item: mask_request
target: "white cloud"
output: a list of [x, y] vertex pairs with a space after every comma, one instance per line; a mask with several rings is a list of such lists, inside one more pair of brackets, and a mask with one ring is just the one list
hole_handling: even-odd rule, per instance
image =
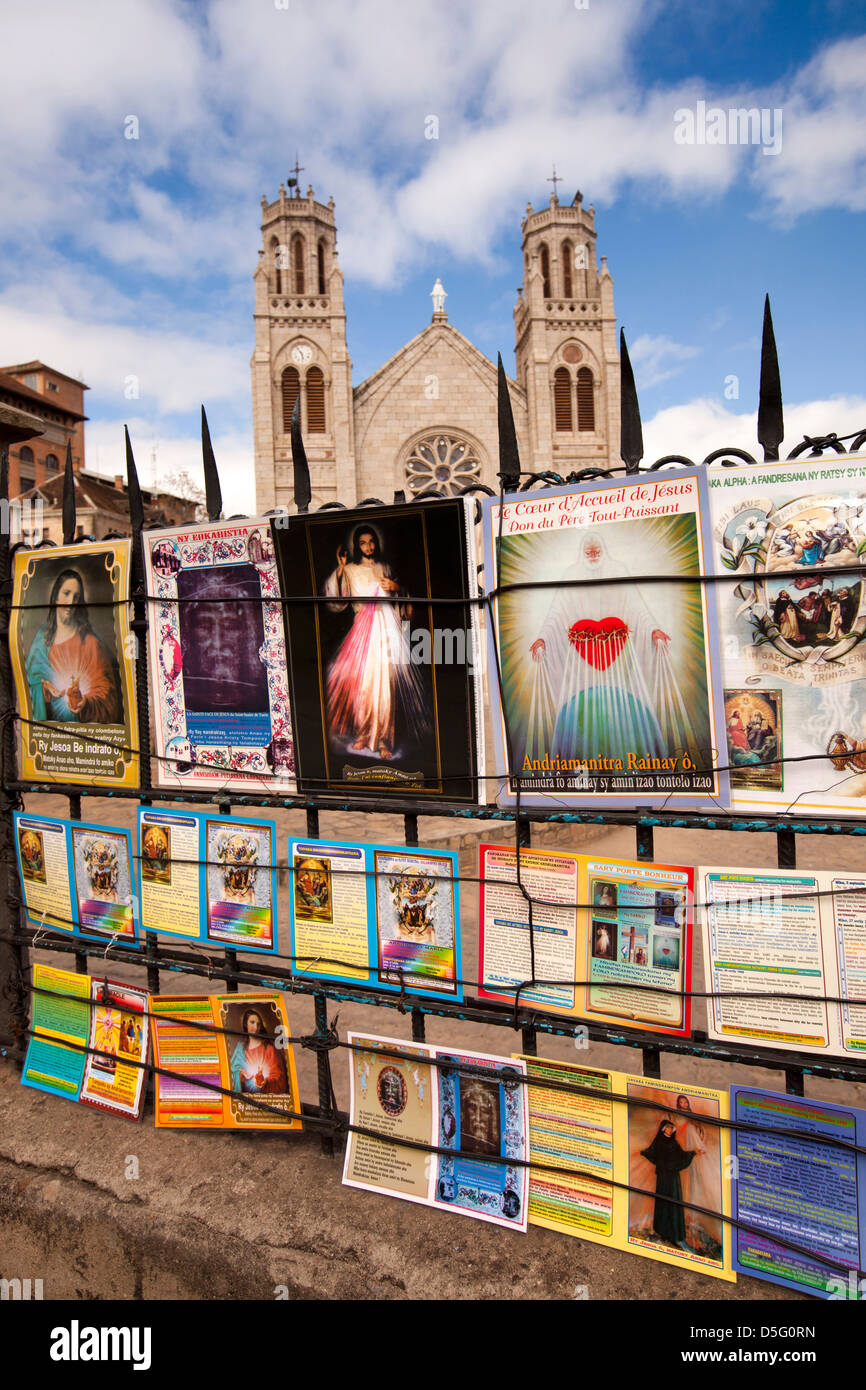
[[199, 404], [250, 398], [249, 343], [221, 344], [210, 340], [204, 328], [198, 336], [167, 327], [140, 326], [133, 321], [118, 323], [100, 321], [83, 308], [77, 313], [28, 308], [0, 299], [0, 362], [13, 362], [40, 359], [89, 384], [100, 413], [123, 417], [125, 410], [136, 411], [146, 406], [153, 417], [197, 409]]
[[[165, 481], [172, 474], [186, 471], [199, 486], [203, 486], [200, 437], [181, 430], [173, 432], [163, 427], [156, 428], [149, 418], [140, 416], [127, 421], [139, 479], [143, 487], [151, 487]], [[220, 431], [210, 416], [209, 424], [222, 493], [224, 515], [251, 513], [255, 495], [252, 431], [233, 430]], [[86, 438], [86, 463], [89, 470], [111, 477], [126, 474], [123, 428], [121, 423], [103, 421], [88, 424]]]
[[[682, 454], [699, 463], [717, 448], [740, 447], [759, 460], [764, 456], [757, 440], [757, 411], [738, 412], [726, 408], [718, 401], [711, 398], [700, 398], [683, 404], [662, 410], [643, 425], [646, 464], [670, 453]], [[784, 406], [785, 437], [779, 452], [784, 458], [806, 436], [815, 437], [835, 432], [840, 437], [866, 428], [866, 397], [842, 396]]]
[[[47, 0], [37, 7], [18, 6], [3, 21], [9, 51], [40, 51], [39, 100], [26, 64], [11, 65], [0, 114], [0, 178], [5, 190], [0, 225], [21, 251], [35, 232], [64, 239], [112, 263], [169, 278], [241, 273], [255, 263], [254, 197], [274, 191], [299, 148], [318, 194], [337, 196], [345, 269], [372, 284], [391, 283], [437, 245], [459, 257], [488, 263], [496, 237], [520, 212], [525, 194], [555, 159], [569, 200], [578, 179], [600, 204], [615, 198], [626, 180], [639, 180], [688, 200], [715, 198], [750, 178], [766, 189], [769, 205], [786, 217], [813, 206], [864, 207], [864, 39], [840, 41], [819, 54], [788, 83], [730, 91], [696, 79], [640, 91], [630, 61], [655, 5], [643, 0], [578, 9], [556, 0], [539, 0], [529, 23], [525, 0], [428, 0], [408, 6], [401, 0], [293, 0], [288, 8], [223, 0], [196, 9], [172, 0], [139, 0], [128, 6], [100, 0], [72, 9], [61, 0]], [[764, 158], [754, 147], [676, 145], [673, 113], [700, 100], [718, 106], [783, 106], [785, 123], [782, 155]], [[140, 139], [124, 140], [122, 122], [129, 113], [140, 116]], [[424, 121], [430, 113], [439, 118], [439, 140], [424, 140]]]
[[765, 187], [775, 212], [789, 221], [806, 212], [832, 207], [861, 211], [866, 209], [866, 36], [841, 41], [827, 47], [797, 73], [788, 90], [776, 90], [774, 104], [783, 111], [783, 142], [781, 155], [762, 159], [753, 172], [757, 183]]
[[636, 385], [640, 389], [648, 389], [676, 375], [685, 363], [700, 354], [700, 348], [676, 343], [664, 335], [642, 334], [628, 349], [630, 359], [635, 370]]

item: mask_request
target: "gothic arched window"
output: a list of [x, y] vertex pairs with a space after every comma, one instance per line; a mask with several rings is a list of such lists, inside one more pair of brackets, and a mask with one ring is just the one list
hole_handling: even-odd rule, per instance
[[468, 440], [450, 431], [432, 434], [419, 439], [410, 450], [404, 465], [406, 480], [413, 494], [434, 488], [449, 495], [458, 495], [463, 488], [480, 481], [481, 461], [475, 446]]
[[540, 263], [543, 285], [543, 297], [550, 298], [552, 294], [551, 288], [550, 267], [550, 259], [549, 250], [546, 244], [542, 243], [540, 250]]
[[584, 366], [577, 372], [577, 401], [578, 427], [579, 431], [595, 431], [593, 378], [591, 370]]
[[573, 259], [573, 249], [572, 244], [569, 240], [565, 240], [562, 245], [563, 289], [563, 296], [569, 299], [573, 297], [573, 275], [572, 271]]
[[309, 433], [323, 433], [326, 429], [325, 406], [325, 385], [322, 370], [316, 366], [312, 366], [307, 372], [305, 381], [307, 416], [307, 428]]
[[270, 245], [273, 267], [273, 282], [275, 293], [278, 295], [282, 294], [282, 268], [283, 264], [278, 239], [273, 237]]
[[559, 367], [554, 374], [554, 410], [555, 428], [557, 432], [571, 432], [573, 428], [573, 421], [571, 391], [571, 377], [567, 368]]
[[59, 469], [59, 460], [57, 456], [50, 452], [45, 459], [45, 466], [46, 472], [56, 473]]
[[327, 291], [326, 289], [325, 266], [325, 248], [323, 240], [319, 240], [317, 248], [318, 291], [319, 295], [325, 295]]
[[292, 247], [293, 289], [293, 294], [305, 294], [305, 272], [304, 268], [305, 248], [303, 239], [300, 235], [296, 235], [293, 240]]
[[283, 371], [281, 381], [282, 407], [283, 433], [288, 434], [291, 430], [291, 424], [295, 403], [300, 392], [300, 379], [298, 371], [294, 366], [288, 366]]

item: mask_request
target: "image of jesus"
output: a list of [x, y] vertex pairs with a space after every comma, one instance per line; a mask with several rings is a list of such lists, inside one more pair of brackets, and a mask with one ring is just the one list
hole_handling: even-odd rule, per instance
[[[628, 751], [644, 758], [668, 756], [676, 750], [696, 751], [698, 742], [667, 652], [673, 637], [657, 622], [631, 577], [608, 554], [599, 532], [591, 531], [580, 539], [580, 555], [564, 576], [565, 581], [583, 581], [558, 589], [540, 633], [528, 648], [533, 661], [548, 666], [549, 688], [553, 695], [551, 757], [623, 757]], [[624, 581], [618, 584], [598, 583], [615, 577]]]
[[324, 593], [335, 600], [327, 608], [338, 613], [351, 603], [355, 618], [328, 668], [326, 688], [327, 717], [332, 736], [340, 740], [349, 751], [389, 760], [395, 758], [398, 730], [420, 739], [423, 729], [425, 702], [419, 670], [412, 664], [408, 638], [400, 617], [411, 617], [408, 606], [389, 602], [377, 603], [363, 600], [400, 595], [402, 588], [382, 556], [377, 530], [361, 524], [353, 532], [351, 556], [343, 544], [337, 549], [337, 566], [325, 581]]
[[247, 1009], [243, 1016], [244, 1037], [237, 1042], [231, 1057], [232, 1090], [254, 1095], [287, 1094], [288, 1090], [285, 1063], [277, 1049], [266, 1037], [266, 1029], [261, 1013], [255, 1009]]
[[121, 698], [115, 667], [108, 649], [93, 630], [87, 610], [83, 580], [75, 569], [65, 569], [55, 579], [50, 593], [48, 616], [36, 633], [26, 660], [26, 673], [33, 719], [39, 721], [74, 722], [85, 724], [122, 724]]

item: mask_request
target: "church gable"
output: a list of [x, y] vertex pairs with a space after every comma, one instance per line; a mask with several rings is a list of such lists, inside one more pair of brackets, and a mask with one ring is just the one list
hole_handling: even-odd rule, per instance
[[[418, 490], [424, 485], [462, 484], [483, 479], [489, 486], [496, 472], [497, 408], [497, 378], [495, 365], [447, 322], [433, 322], [354, 392], [354, 422], [359, 491], [389, 500], [394, 490]], [[518, 437], [525, 431], [525, 403], [521, 389], [510, 383]]]

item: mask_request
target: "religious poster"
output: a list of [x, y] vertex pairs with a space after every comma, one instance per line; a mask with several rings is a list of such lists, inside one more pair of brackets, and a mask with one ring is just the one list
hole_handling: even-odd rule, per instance
[[718, 1039], [754, 1043], [800, 1054], [805, 1052], [862, 1057], [866, 1051], [866, 1003], [848, 1003], [852, 1000], [866, 1001], [866, 878], [834, 871], [754, 870], [739, 868], [699, 868], [705, 985], [708, 995], [708, 1035]]
[[745, 1225], [734, 1232], [734, 1269], [799, 1292], [834, 1300], [863, 1300], [866, 1289], [861, 1273], [866, 1262], [866, 1154], [856, 1150], [866, 1148], [866, 1110], [741, 1086], [731, 1086], [731, 1117], [740, 1127], [732, 1132], [734, 1163], [734, 1218]]
[[284, 998], [280, 992], [199, 996], [159, 996], [152, 1000], [154, 1051], [156, 1072], [155, 1127], [300, 1130], [303, 1126], [295, 1062]]
[[[430, 1049], [397, 1040], [348, 1033], [350, 1065], [350, 1124], [344, 1162], [343, 1181], [346, 1185], [388, 1194], [431, 1206], [431, 1148], [436, 1142], [436, 1070], [429, 1065]], [[388, 1139], [404, 1139], [422, 1145], [427, 1149], [384, 1142]]]
[[20, 724], [19, 753], [22, 780], [118, 787], [136, 787], [139, 776], [134, 667], [135, 643], [129, 627], [129, 592], [130, 540], [120, 540], [18, 551], [13, 558], [13, 611], [9, 637]]
[[455, 1150], [453, 1155], [439, 1152], [435, 1167], [434, 1205], [525, 1232], [528, 1218], [528, 1091], [524, 1062], [491, 1055], [433, 1048], [433, 1056], [449, 1065], [437, 1067], [438, 1095], [438, 1147]]
[[866, 790], [866, 591], [860, 569], [866, 549], [866, 458], [848, 456], [707, 469], [716, 562], [719, 620], [722, 631], [726, 741], [733, 807], [775, 813], [862, 815]]
[[81, 1102], [114, 1114], [140, 1120], [146, 1090], [149, 1049], [149, 994], [145, 991], [107, 979], [91, 978], [90, 1035], [80, 1097]]
[[473, 522], [469, 499], [449, 499], [275, 518], [272, 524], [285, 604], [299, 791], [306, 793], [332, 793], [473, 804], [484, 800], [481, 676]]
[[114, 944], [136, 945], [138, 934], [138, 908], [132, 864], [131, 836], [128, 830], [19, 812], [14, 812], [14, 828], [17, 859], [26, 916], [30, 924]]
[[684, 1037], [690, 1034], [691, 947], [693, 920], [693, 871], [690, 867], [611, 859], [530, 848], [520, 850], [519, 875], [516, 849], [502, 845], [479, 846], [480, 881], [479, 936], [479, 997], [513, 1001], [519, 992], [520, 1003], [591, 1022], [620, 1024]]
[[294, 793], [294, 753], [287, 678], [283, 620], [275, 558], [267, 519], [196, 524], [144, 534], [144, 548], [148, 593], [151, 714], [157, 760], [157, 786]]
[[463, 1000], [457, 853], [423, 848], [297, 839], [289, 838], [292, 969], [300, 975], [368, 984], [381, 988]]
[[[524, 1061], [483, 1054], [468, 1054], [400, 1040], [350, 1033], [350, 1129], [344, 1165], [343, 1183], [448, 1210], [526, 1232], [528, 1204], [528, 1116]], [[413, 1144], [450, 1151], [433, 1154]]]
[[603, 480], [483, 500], [486, 584], [494, 596], [488, 616], [488, 659], [500, 804], [554, 809], [570, 806], [675, 808], [727, 804], [727, 777], [716, 755], [725, 742], [715, 604], [699, 577], [708, 571], [711, 555], [704, 469], [686, 469], [612, 482]]
[[220, 816], [150, 807], [138, 808], [139, 883], [142, 929], [243, 950], [275, 953], [278, 949], [276, 895], [276, 823], [252, 817]]
[[734, 1282], [731, 1255], [728, 1100], [725, 1092], [698, 1087], [663, 1083], [544, 1058], [523, 1057], [529, 1080], [530, 1224]]

